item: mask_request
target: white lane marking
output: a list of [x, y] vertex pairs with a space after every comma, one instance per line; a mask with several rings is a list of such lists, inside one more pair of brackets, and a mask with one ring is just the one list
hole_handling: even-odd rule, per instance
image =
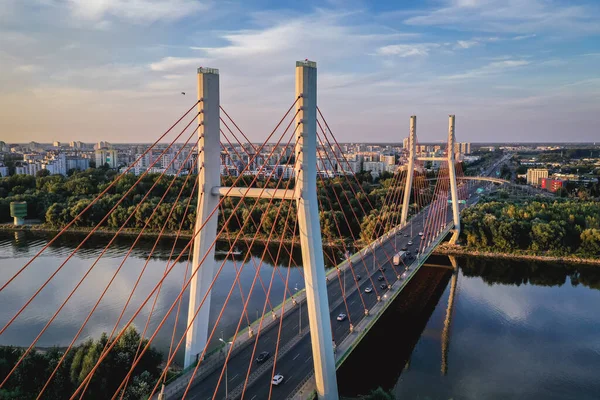
[[311, 361], [309, 360], [313, 357], [310, 357], [306, 359], [305, 362], [306, 363], [309, 361]]
[[257, 396], [258, 395], [254, 395], [250, 400], [254, 400]]
[[355, 300], [354, 300], [350, 302], [349, 305], [351, 305], [355, 303]]
[[288, 377], [287, 381], [290, 381], [292, 379], [293, 375], [289, 377]]
[[236, 379], [239, 375], [240, 374], [236, 374], [235, 376], [230, 379], [230, 382]]
[[300, 355], [301, 354], [297, 354], [293, 359], [294, 360], [296, 360]]

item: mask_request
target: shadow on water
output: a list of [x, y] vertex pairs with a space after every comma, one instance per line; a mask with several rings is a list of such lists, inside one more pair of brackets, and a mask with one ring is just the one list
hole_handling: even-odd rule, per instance
[[480, 277], [487, 284], [521, 285], [528, 284], [538, 286], [561, 286], [568, 282], [575, 286], [580, 284], [591, 289], [600, 289], [600, 267], [581, 264], [567, 264], [555, 262], [539, 262], [528, 260], [513, 260], [495, 259], [480, 257], [456, 257], [460, 266], [462, 273], [465, 277]]
[[[340, 395], [345, 396], [356, 396], [366, 394], [380, 386], [386, 390], [393, 388], [403, 370], [409, 367], [411, 354], [421, 335], [428, 321], [446, 288], [452, 273], [449, 269], [423, 267], [375, 324], [368, 334], [337, 372]], [[445, 262], [436, 260], [444, 265], [451, 265], [446, 257]]]

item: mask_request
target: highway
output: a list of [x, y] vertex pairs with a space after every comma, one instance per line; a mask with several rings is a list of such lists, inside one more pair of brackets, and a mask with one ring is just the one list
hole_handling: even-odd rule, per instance
[[[423, 224], [427, 214], [427, 209], [412, 217], [412, 236], [410, 223], [394, 237], [388, 238], [374, 253], [376, 261], [373, 261], [373, 251], [362, 258], [358, 258], [353, 264], [354, 273], [361, 276], [358, 285], [367, 309], [371, 309], [377, 302], [377, 296], [385, 293], [387, 289], [382, 290], [379, 286], [383, 283], [392, 285], [404, 271], [404, 265], [394, 267], [391, 262], [394, 254], [403, 247], [407, 247], [413, 254], [418, 250], [420, 242], [419, 232], [423, 230]], [[279, 346], [280, 350], [299, 336], [299, 318], [301, 318], [303, 337], [282, 356], [277, 359], [276, 373], [284, 376], [283, 382], [278, 386], [274, 386], [271, 399], [286, 399], [304, 379], [313, 373], [312, 352], [309, 333], [304, 328], [308, 327], [308, 319], [304, 300], [301, 307], [295, 306], [285, 311]], [[328, 298], [330, 306], [330, 318], [335, 343], [340, 343], [349, 334], [350, 320], [355, 326], [365, 317], [364, 308], [351, 272], [349, 270], [341, 276], [346, 286], [348, 312], [343, 301], [339, 280], [330, 278], [328, 285]], [[230, 358], [227, 368], [229, 398], [240, 398], [231, 394], [244, 383], [249, 365], [253, 373], [260, 365], [254, 361], [250, 362], [254, 341]], [[226, 399], [225, 376], [222, 378], [217, 395], [213, 397], [222, 368], [219, 368], [192, 387], [186, 398], [193, 399]], [[267, 369], [248, 385], [244, 395], [244, 400], [267, 399], [271, 384], [272, 367]], [[277, 323], [264, 330], [259, 337], [255, 356], [264, 351], [271, 352], [271, 358], [266, 362], [272, 366], [277, 340], [279, 324]], [[485, 174], [489, 176], [504, 160], [504, 158], [490, 166]], [[337, 316], [341, 313], [350, 314], [346, 321], [337, 321]], [[466, 203], [470, 205], [477, 201], [478, 196], [473, 195]], [[363, 291], [368, 287], [374, 287], [370, 294]], [[452, 217], [451, 206], [448, 212], [448, 222]], [[384, 281], [377, 281], [379, 275], [386, 277]], [[378, 266], [386, 267], [384, 272], [379, 271]], [[302, 308], [301, 317], [297, 314]], [[408, 241], [414, 242], [410, 247]]]

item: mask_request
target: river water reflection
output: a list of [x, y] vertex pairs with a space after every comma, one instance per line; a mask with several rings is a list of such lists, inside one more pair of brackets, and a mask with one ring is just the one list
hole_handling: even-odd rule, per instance
[[[600, 268], [463, 258], [458, 258], [459, 271], [455, 274], [445, 269], [425, 267], [421, 269], [406, 291], [400, 295], [338, 372], [339, 389], [344, 396], [364, 394], [379, 386], [391, 391], [400, 399], [600, 399]], [[28, 346], [70, 291], [100, 253], [108, 239], [99, 237], [84, 246], [0, 338], [0, 345]], [[132, 242], [132, 238], [123, 238], [111, 247], [38, 343], [40, 347], [68, 345], [117, 268]], [[82, 236], [66, 236], [51, 247], [0, 294], [0, 325], [4, 325], [71, 252]], [[79, 342], [112, 329], [152, 247], [153, 239], [147, 239], [136, 247], [82, 333]], [[48, 242], [49, 236], [27, 233], [0, 232], [0, 285], [5, 282]], [[162, 276], [173, 242], [162, 241], [150, 262], [123, 320], [127, 320]], [[187, 263], [179, 262], [165, 281], [150, 326], [150, 332], [154, 331], [180, 290]], [[224, 301], [240, 263], [227, 260], [221, 276], [216, 283], [211, 308], [211, 320], [213, 324]], [[290, 287], [303, 287], [303, 279], [297, 267], [287, 268], [291, 260], [284, 254], [280, 263], [282, 276], [276, 274], [270, 298], [275, 307], [283, 298], [283, 279], [289, 273]], [[227, 307], [216, 336], [230, 337], [239, 321], [242, 301], [237, 288], [232, 294], [233, 307]], [[175, 317], [174, 312], [155, 340], [155, 346], [164, 352], [168, 349]], [[248, 318], [253, 321], [262, 310], [266, 295], [259, 287], [250, 298]], [[187, 320], [187, 296], [183, 297], [176, 339], [181, 337]], [[251, 260], [242, 271], [241, 282], [246, 292], [255, 274]], [[273, 270], [273, 262], [264, 264], [260, 274], [265, 285], [269, 284]], [[134, 322], [141, 331], [150, 309], [150, 302]], [[263, 249], [258, 247], [253, 261], [259, 262]], [[430, 262], [448, 265], [448, 259], [441, 258]], [[299, 264], [299, 252], [295, 251], [293, 259]], [[181, 350], [176, 360], [182, 361]]]
[[[95, 237], [83, 246], [14, 322], [0, 338], [0, 345], [28, 346], [96, 259], [110, 239], [105, 237]], [[69, 344], [119, 266], [134, 239], [127, 237], [116, 241], [101, 259], [37, 343], [37, 347], [64, 346]], [[70, 236], [64, 235], [29, 266], [9, 285], [0, 294], [0, 325], [4, 326], [17, 311], [69, 255], [82, 239], [81, 235]], [[78, 342], [91, 338], [99, 338], [101, 334], [112, 330], [154, 244], [154, 239], [146, 238], [136, 246], [83, 330]], [[47, 243], [51, 236], [28, 232], [0, 232], [0, 286], [13, 275]], [[130, 318], [162, 277], [173, 245], [173, 240], [162, 240], [156, 249], [122, 319], [121, 326]], [[175, 266], [165, 280], [149, 326], [149, 336], [172, 305], [181, 289], [187, 262], [187, 254]], [[229, 256], [214, 287], [211, 303], [211, 327], [213, 326], [235, 278], [237, 268], [241, 268], [243, 256], [234, 262]], [[289, 287], [303, 289], [303, 279], [297, 267], [288, 268], [291, 257], [282, 249], [279, 260], [280, 270], [275, 274], [269, 298], [273, 308], [283, 301], [283, 283], [289, 269]], [[212, 342], [216, 344], [221, 336], [228, 338], [233, 334], [240, 319], [243, 304], [239, 288], [235, 287]], [[249, 320], [254, 321], [262, 312], [266, 296], [258, 279], [248, 304], [247, 315], [243, 316], [242, 330]], [[240, 279], [244, 294], [248, 292], [264, 250], [263, 246], [254, 246], [252, 259], [248, 260], [241, 272]], [[161, 351], [168, 351], [176, 314], [173, 310], [153, 343]], [[186, 290], [177, 326], [176, 340], [180, 339], [187, 323], [188, 299]], [[260, 277], [267, 290], [274, 270], [272, 262], [265, 261], [260, 269]], [[151, 300], [133, 322], [140, 332], [146, 323], [152, 304]], [[297, 249], [293, 252], [293, 260], [300, 265], [300, 255]], [[176, 256], [185, 245], [182, 241], [176, 245]], [[216, 255], [219, 266], [226, 255]], [[183, 352], [179, 351], [177, 359], [181, 364]], [[274, 257], [277, 252], [277, 247], [269, 249]]]
[[[378, 386], [393, 392], [400, 399], [600, 399], [600, 268], [472, 258], [458, 258], [460, 269], [456, 276], [442, 269], [423, 268], [414, 282], [412, 290], [400, 296], [381, 321], [338, 374], [342, 393], [351, 396], [367, 393]], [[453, 302], [449, 303], [454, 279]], [[436, 291], [429, 287], [438, 282]]]

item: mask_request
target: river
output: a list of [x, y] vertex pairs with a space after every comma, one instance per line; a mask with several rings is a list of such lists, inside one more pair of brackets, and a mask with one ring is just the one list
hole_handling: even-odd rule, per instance
[[[600, 312], [600, 268], [593, 266], [575, 266], [463, 257], [456, 257], [460, 268], [455, 276], [445, 269], [424, 267], [411, 283], [411, 290], [401, 294], [337, 374], [341, 393], [349, 397], [367, 393], [379, 386], [392, 392], [397, 399], [600, 399]], [[435, 263], [448, 264], [447, 257], [438, 257]], [[453, 302], [449, 302], [454, 281]]]
[[[341, 395], [352, 397], [367, 393], [380, 386], [399, 399], [598, 399], [600, 395], [600, 312], [600, 268], [458, 257], [459, 270], [454, 274], [447, 269], [424, 267], [384, 315], [337, 373]], [[109, 239], [98, 236], [82, 247], [0, 338], [0, 345], [28, 346], [104, 248]], [[101, 259], [36, 345], [40, 347], [68, 345], [118, 267], [132, 242], [130, 237], [117, 241]], [[112, 330], [153, 245], [153, 239], [145, 239], [133, 251], [81, 333], [78, 342]], [[63, 238], [48, 249], [0, 294], [0, 325], [4, 325], [73, 250], [81, 235]], [[23, 232], [0, 232], [0, 285], [5, 282], [47, 243], [50, 236]], [[123, 319], [127, 320], [162, 276], [173, 245], [173, 241], [162, 241], [151, 259]], [[166, 278], [149, 327], [153, 333], [180, 290], [186, 265], [183, 259]], [[211, 305], [211, 322], [215, 321], [241, 262], [226, 259], [222, 274], [217, 281]], [[270, 299], [275, 306], [283, 297], [283, 278], [289, 273], [290, 287], [303, 288], [302, 276], [287, 257], [280, 263], [282, 276], [275, 275]], [[212, 343], [220, 336], [230, 337], [239, 321], [241, 306], [227, 307]], [[155, 346], [163, 352], [168, 351], [175, 318], [174, 312], [156, 337]], [[254, 320], [261, 311], [266, 297], [259, 285], [249, 300], [247, 320]], [[254, 264], [265, 249], [259, 248], [254, 259], [246, 264], [240, 276], [242, 287], [247, 291], [254, 277]], [[177, 341], [185, 328], [188, 299], [184, 296], [176, 334]], [[273, 263], [265, 263], [259, 272], [264, 284], [269, 285], [273, 271]], [[143, 329], [150, 310], [150, 302], [135, 321], [136, 328]], [[238, 288], [232, 292], [232, 303], [242, 305]], [[438, 257], [433, 263], [449, 265], [448, 258]], [[299, 263], [297, 250], [292, 258]], [[181, 363], [181, 350], [176, 358]], [[174, 247], [181, 251], [183, 243]]]

